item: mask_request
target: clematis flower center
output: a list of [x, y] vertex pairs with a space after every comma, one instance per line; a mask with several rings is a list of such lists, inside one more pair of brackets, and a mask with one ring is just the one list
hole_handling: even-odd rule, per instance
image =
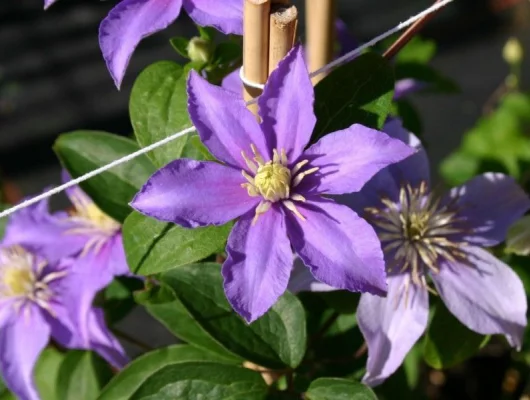
[[289, 197], [291, 176], [290, 170], [286, 167], [279, 163], [275, 163], [270, 161], [264, 165], [259, 167], [254, 178], [254, 184], [257, 189], [264, 199], [273, 202]]
[[430, 290], [426, 281], [425, 272], [439, 273], [439, 269], [437, 265], [440, 258], [451, 261], [461, 260], [465, 258], [465, 254], [460, 248], [467, 243], [461, 239], [466, 230], [462, 220], [458, 217], [458, 210], [455, 205], [455, 201], [442, 204], [441, 199], [434, 196], [429, 192], [426, 182], [422, 182], [416, 189], [407, 184], [401, 187], [399, 194], [399, 200], [395, 202], [387, 198], [381, 198], [382, 208], [371, 207], [365, 210], [370, 221], [377, 229], [386, 255], [390, 253], [393, 263], [388, 267], [390, 271], [397, 266], [401, 268], [399, 272], [409, 271], [413, 283], [423, 286]]
[[256, 214], [254, 220], [254, 224], [260, 215], [268, 211], [273, 203], [281, 201], [284, 206], [302, 220], [305, 220], [304, 216], [298, 210], [294, 202], [296, 201], [305, 202], [305, 198], [300, 194], [296, 192], [296, 188], [302, 181], [305, 176], [315, 173], [319, 168], [315, 167], [301, 171], [307, 165], [309, 161], [305, 160], [299, 162], [290, 169], [285, 149], [277, 150], [273, 149], [273, 159], [266, 162], [253, 143], [251, 149], [254, 157], [252, 159], [248, 157], [246, 153], [242, 150], [242, 156], [246, 164], [253, 175], [242, 169], [242, 174], [248, 182], [242, 184], [250, 196], [254, 197], [261, 196], [263, 199], [256, 209]]
[[33, 254], [18, 246], [7, 247], [0, 249], [0, 301], [8, 299], [15, 300], [14, 304], [17, 310], [28, 301], [32, 302], [49, 311], [53, 314], [49, 303], [53, 293], [49, 286], [50, 283], [65, 276], [67, 272], [61, 271], [57, 272], [45, 273], [45, 268], [47, 264], [44, 261], [38, 262]]

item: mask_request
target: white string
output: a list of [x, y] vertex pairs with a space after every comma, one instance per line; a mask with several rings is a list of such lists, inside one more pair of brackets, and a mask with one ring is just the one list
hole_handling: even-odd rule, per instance
[[[196, 130], [195, 126], [191, 126], [164, 139], [154, 143], [137, 151], [103, 166], [88, 173], [30, 199], [24, 201], [19, 204], [0, 212], [0, 218], [3, 218], [68, 189], [119, 165], [123, 164], [138, 157]], [[354, 50], [337, 59], [316, 71], [312, 72], [309, 77], [313, 77], [328, 72], [335, 67], [340, 66], [350, 61], [367, 48], [374, 45], [395, 33], [411, 25], [418, 20], [450, 3], [455, 0], [444, 0], [428, 8], [422, 12], [412, 17]], [[250, 86], [259, 85], [247, 81], [244, 77], [242, 72], [240, 72], [241, 80]], [[248, 103], [247, 104], [254, 102], [255, 100]]]

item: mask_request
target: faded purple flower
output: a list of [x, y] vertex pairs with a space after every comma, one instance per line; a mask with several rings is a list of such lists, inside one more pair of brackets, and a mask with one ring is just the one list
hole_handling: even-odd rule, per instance
[[[93, 202], [77, 185], [67, 190], [67, 194], [73, 205], [73, 211], [49, 214], [47, 200], [43, 201], [16, 213], [7, 224], [4, 242], [5, 246], [20, 245], [42, 256], [50, 262], [56, 262], [65, 257], [77, 257], [76, 266], [77, 270], [84, 270], [87, 275], [93, 275], [95, 279], [90, 280], [97, 288], [101, 289], [108, 285], [116, 276], [129, 274], [122, 241], [121, 225], [103, 212]], [[63, 182], [70, 179], [67, 174], [63, 172]]]
[[293, 262], [291, 245], [318, 280], [343, 289], [383, 294], [386, 290], [383, 260], [379, 242], [372, 228], [348, 208], [323, 197], [322, 194], [340, 194], [359, 190], [381, 168], [403, 159], [413, 153], [413, 149], [377, 131], [358, 125], [328, 135], [306, 150], [316, 121], [313, 111], [314, 94], [301, 49], [298, 45], [280, 64], [270, 77], [258, 102], [262, 121], [259, 125], [255, 117], [246, 107], [241, 97], [207, 82], [194, 72], [190, 75], [188, 87], [190, 116], [204, 144], [224, 164], [183, 159], [172, 162], [155, 173], [131, 202], [134, 208], [151, 217], [189, 227], [224, 224], [239, 217], [229, 237], [227, 248], [228, 257], [223, 267], [225, 292], [233, 308], [249, 322], [254, 321], [269, 309], [286, 289]]
[[212, 26], [226, 34], [242, 34], [243, 28], [243, 0], [122, 0], [108, 15], [101, 23], [99, 31], [99, 42], [108, 69], [118, 89], [123, 79], [129, 61], [136, 47], [142, 39], [166, 28], [177, 19], [183, 6], [189, 16], [200, 26]]
[[41, 352], [47, 346], [50, 337], [66, 348], [95, 350], [116, 368], [122, 368], [127, 362], [127, 358], [120, 344], [105, 326], [102, 311], [91, 306], [95, 291], [89, 281], [90, 276], [77, 273], [73, 259], [64, 259], [60, 262], [48, 263], [45, 259], [30, 252], [19, 246], [1, 246], [0, 251], [0, 373], [9, 389], [21, 400], [39, 400], [33, 377], [33, 369]]
[[448, 308], [465, 326], [481, 334], [505, 334], [511, 346], [520, 347], [526, 322], [527, 299], [521, 281], [510, 268], [481, 247], [493, 246], [504, 240], [508, 227], [530, 208], [530, 199], [511, 177], [496, 173], [480, 175], [442, 197], [436, 197], [429, 189], [429, 166], [427, 157], [417, 138], [405, 131], [398, 120], [391, 120], [384, 129], [389, 135], [418, 148], [418, 153], [399, 163], [390, 166], [380, 172], [358, 192], [344, 197], [346, 202], [374, 226], [383, 245], [388, 275], [388, 294], [386, 298], [362, 294], [357, 314], [358, 323], [368, 345], [368, 363], [364, 383], [374, 386], [381, 383], [399, 367], [406, 355], [425, 330], [428, 320], [428, 291], [437, 292]]

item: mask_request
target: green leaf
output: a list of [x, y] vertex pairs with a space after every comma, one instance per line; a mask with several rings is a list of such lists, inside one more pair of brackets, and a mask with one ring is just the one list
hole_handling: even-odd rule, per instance
[[216, 161], [216, 160], [210, 153], [206, 147], [201, 141], [198, 135], [190, 135], [182, 154], [182, 158], [188, 158], [197, 160], [201, 160]]
[[251, 400], [263, 400], [267, 397], [268, 388], [260, 374], [251, 370], [236, 366], [209, 362], [188, 362], [167, 366], [148, 378], [134, 394], [130, 400], [172, 400], [177, 399], [181, 400], [212, 399]]
[[422, 124], [421, 117], [418, 112], [414, 105], [409, 101], [405, 99], [401, 99], [394, 102], [394, 110], [393, 114], [397, 115], [402, 120], [404, 128], [408, 130], [413, 133], [421, 139], [422, 139], [423, 126]]
[[80, 400], [78, 399], [89, 400], [96, 399], [102, 388], [112, 377], [112, 372], [108, 364], [92, 352], [84, 351], [71, 351], [66, 356], [60, 367], [57, 379], [57, 387], [58, 399], [65, 400]]
[[[160, 280], [168, 285], [200, 326], [218, 343], [231, 352], [258, 365], [272, 368], [295, 367], [299, 365], [304, 355], [306, 347], [306, 328], [304, 310], [297, 298], [289, 293], [285, 293], [271, 309], [261, 318], [249, 325], [233, 311], [224, 294], [222, 278], [220, 266], [216, 264], [200, 264], [184, 266], [161, 275]], [[194, 338], [188, 338], [190, 343], [200, 345]]]
[[306, 393], [304, 398], [308, 400], [377, 400], [375, 393], [369, 388], [361, 383], [352, 380], [336, 378], [320, 378], [311, 383]]
[[130, 270], [135, 274], [142, 275], [150, 275], [166, 271], [204, 259], [214, 253], [223, 249], [232, 227], [230, 223], [219, 227], [213, 226], [190, 229], [184, 228], [174, 224], [162, 222], [145, 216], [134, 211], [126, 220], [122, 228], [124, 245]]
[[214, 40], [216, 35], [217, 31], [215, 28], [211, 27], [207, 27], [197, 26], [199, 33], [200, 37], [205, 40], [212, 41]]
[[54, 348], [46, 348], [41, 354], [35, 368], [34, 373], [36, 385], [41, 398], [41, 400], [56, 400], [60, 399], [56, 383], [60, 367], [66, 355]]
[[189, 41], [187, 38], [181, 37], [175, 37], [170, 39], [170, 43], [172, 47], [176, 50], [178, 54], [185, 58], [189, 58], [188, 52], [187, 48], [188, 48]]
[[[4, 218], [0, 219], [0, 238], [3, 238], [5, 234], [5, 229], [9, 220], [8, 218]], [[10, 207], [12, 207], [9, 205], [0, 203], [0, 211], [4, 211]]]
[[122, 276], [114, 279], [104, 290], [104, 302], [102, 306], [104, 310], [107, 324], [112, 325], [118, 322], [128, 315], [136, 305], [133, 295], [133, 291], [140, 290], [144, 287], [142, 280]]
[[432, 92], [453, 93], [460, 91], [458, 85], [452, 80], [444, 76], [431, 67], [421, 63], [411, 62], [396, 64], [395, 73], [396, 81], [402, 79], [410, 78], [428, 84], [424, 90]]
[[242, 50], [241, 46], [237, 43], [231, 42], [223, 42], [218, 45], [215, 50], [213, 60], [213, 65], [224, 65], [231, 64], [238, 61], [242, 56]]
[[390, 111], [393, 96], [394, 82], [393, 70], [389, 63], [380, 56], [373, 53], [367, 53], [360, 56], [353, 61], [340, 67], [333, 71], [315, 87], [315, 113], [317, 117], [317, 123], [313, 134], [312, 141], [316, 141], [326, 134], [347, 128], [356, 123], [362, 124], [368, 127], [381, 129]]
[[479, 160], [472, 156], [460, 151], [456, 151], [443, 160], [443, 161], [440, 165], [440, 173], [443, 177], [446, 183], [452, 186], [457, 186], [466, 182], [478, 173], [480, 166]]
[[[139, 150], [138, 146], [132, 140], [108, 133], [96, 131], [77, 131], [61, 135], [54, 144], [54, 149], [64, 166], [74, 178], [81, 176], [113, 161]], [[81, 188], [87, 193], [101, 210], [121, 223], [131, 211], [129, 203], [142, 186], [156, 169], [146, 156], [139, 156], [132, 161], [113, 168], [80, 184]]]
[[243, 359], [230, 352], [218, 342], [199, 324], [182, 303], [171, 288], [162, 283], [161, 286], [152, 288], [143, 292], [139, 292], [135, 294], [136, 301], [141, 305], [156, 319], [160, 322], [173, 334], [178, 338], [214, 353], [230, 362], [243, 362]]
[[[134, 84], [131, 94], [129, 106], [130, 115], [136, 139], [141, 147], [145, 147], [166, 138], [171, 135], [191, 126], [187, 109], [187, 98], [186, 85], [188, 68], [184, 68], [175, 62], [162, 61], [148, 66], [138, 77]], [[149, 157], [158, 168], [180, 157], [188, 139], [187, 134], [166, 144], [148, 153]]]
[[436, 45], [435, 41], [426, 39], [416, 36], [405, 45], [399, 52], [396, 57], [396, 64], [402, 63], [413, 62], [420, 63], [424, 64], [430, 61], [434, 56], [436, 52]]
[[143, 355], [131, 363], [108, 383], [98, 398], [98, 400], [129, 400], [133, 395], [142, 385], [148, 379], [166, 366], [194, 361], [213, 361], [223, 363], [227, 363], [227, 361], [213, 353], [187, 345], [176, 345], [165, 348], [158, 349]]
[[440, 301], [436, 306], [433, 317], [428, 328], [424, 341], [423, 355], [426, 362], [432, 367], [438, 369], [448, 368], [457, 365], [475, 354], [488, 342], [490, 337], [481, 335], [470, 330], [459, 322], [447, 309]]
[[530, 216], [527, 215], [523, 217], [511, 226], [508, 231], [506, 239], [506, 253], [512, 253], [523, 256], [527, 256], [530, 255]]

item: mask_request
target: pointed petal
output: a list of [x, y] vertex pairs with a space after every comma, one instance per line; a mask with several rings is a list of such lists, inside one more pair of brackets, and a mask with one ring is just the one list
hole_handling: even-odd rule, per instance
[[466, 238], [469, 242], [483, 246], [493, 246], [504, 240], [509, 227], [523, 215], [530, 207], [530, 200], [528, 196], [513, 178], [499, 173], [487, 173], [476, 177], [459, 187], [452, 189], [449, 196], [457, 199], [457, 205], [461, 211], [460, 215], [465, 218], [465, 224], [473, 231]]
[[244, 86], [240, 78], [240, 73], [239, 69], [232, 72], [225, 77], [222, 82], [222, 88], [234, 93], [239, 96], [242, 96]]
[[232, 34], [243, 35], [243, 1], [239, 0], [184, 0], [183, 5], [187, 12], [194, 22], [201, 26], [212, 26], [225, 34]]
[[288, 233], [295, 251], [309, 268], [316, 279], [335, 288], [383, 295], [386, 293], [385, 266], [383, 255], [378, 237], [372, 227], [364, 220], [347, 207], [325, 199], [312, 198], [303, 203], [296, 203], [297, 208], [306, 220], [302, 221], [290, 211], [285, 209]]
[[90, 344], [89, 349], [96, 351], [99, 355], [109, 362], [113, 367], [120, 369], [124, 367], [129, 361], [129, 360], [123, 348], [119, 342], [107, 327], [105, 323], [104, 314], [101, 309], [93, 308], [90, 311], [87, 322], [89, 333], [89, 340]]
[[416, 80], [411, 78], [406, 78], [408, 79], [403, 79], [396, 81], [394, 91], [394, 100], [398, 100], [403, 98], [408, 95], [419, 91], [423, 89], [428, 84]]
[[105, 19], [101, 22], [99, 30], [99, 41], [101, 50], [109, 71], [117, 87], [120, 86], [130, 59], [136, 47], [142, 39], [169, 26], [178, 16], [181, 10], [182, 0], [169, 0], [165, 1], [153, 0], [123, 0], [113, 8]]
[[44, 10], [48, 9], [51, 5], [55, 3], [58, 0], [44, 0]]
[[240, 152], [245, 151], [248, 156], [252, 155], [250, 145], [254, 144], [265, 160], [269, 160], [273, 151], [267, 147], [264, 135], [254, 115], [246, 108], [242, 95], [234, 93], [209, 83], [194, 71], [191, 71], [188, 81], [188, 110], [192, 121], [196, 127], [202, 141], [210, 151], [217, 159], [237, 168], [249, 170]]
[[262, 119], [262, 128], [266, 135], [269, 142], [269, 146], [278, 150], [285, 149], [289, 160], [293, 161], [297, 159], [308, 144], [316, 122], [313, 106], [314, 100], [314, 91], [303, 56], [302, 45], [296, 45], [272, 73], [269, 78], [262, 95], [258, 98], [259, 114]]
[[317, 280], [310, 271], [303, 263], [299, 257], [296, 257], [294, 263], [293, 269], [289, 281], [288, 290], [293, 293], [297, 293], [302, 291], [321, 292], [333, 291], [337, 289], [323, 283]]
[[346, 204], [357, 212], [361, 214], [366, 207], [374, 206], [379, 207], [381, 204], [381, 195], [393, 201], [399, 200], [399, 192], [402, 184], [407, 183], [415, 187], [423, 181], [430, 183], [429, 170], [430, 170], [429, 161], [425, 150], [416, 136], [404, 128], [401, 121], [397, 118], [389, 118], [385, 124], [384, 131], [389, 137], [399, 140], [404, 143], [415, 149], [416, 153], [397, 163], [388, 166], [380, 171], [371, 179], [365, 184], [359, 192], [344, 195], [340, 196], [338, 201], [342, 204]]
[[307, 150], [301, 158], [310, 160], [310, 166], [320, 168], [318, 172], [305, 178], [300, 186], [300, 191], [309, 190], [319, 193], [332, 194], [341, 194], [359, 191], [376, 173], [391, 164], [396, 163], [412, 155], [416, 151], [399, 140], [393, 139], [386, 134], [355, 123], [350, 128], [332, 133], [325, 136]]
[[527, 323], [526, 315], [527, 301], [523, 285], [519, 278], [511, 268], [486, 251], [477, 247], [469, 247], [465, 249], [468, 255], [468, 263], [443, 262], [439, 273], [432, 276], [434, 282], [438, 292], [448, 308], [462, 323], [472, 330], [485, 335], [490, 334], [504, 334], [512, 346], [520, 348], [525, 327]]
[[[357, 312], [357, 320], [361, 331], [367, 343], [368, 351], [367, 370], [362, 382], [371, 386], [375, 386], [381, 383], [397, 370], [412, 347], [424, 332], [427, 326], [429, 309], [428, 302], [428, 292], [423, 288], [409, 283], [409, 274], [388, 276], [388, 294], [386, 298], [365, 294], [361, 296]], [[405, 291], [408, 284], [408, 295]]]
[[66, 213], [59, 213], [52, 215], [48, 212], [48, 199], [16, 212], [9, 220], [6, 227], [6, 232], [2, 242], [3, 246], [19, 245], [23, 246], [29, 250], [45, 258], [52, 263], [59, 260], [64, 257], [72, 256], [80, 252], [88, 239], [87, 235], [70, 234], [69, 231], [78, 227], [78, 224], [70, 222], [67, 218]]
[[40, 310], [36, 307], [29, 305], [19, 314], [13, 312], [3, 323], [0, 330], [0, 374], [3, 378], [7, 386], [16, 396], [22, 400], [39, 400], [40, 398], [36, 388], [33, 376], [33, 370], [40, 354], [49, 341], [50, 329], [45, 319]]
[[107, 267], [109, 271], [114, 277], [118, 276], [127, 275], [131, 275], [127, 262], [123, 242], [123, 238], [121, 232], [109, 239], [110, 254]]
[[245, 189], [240, 186], [246, 181], [238, 170], [213, 162], [202, 162], [185, 159], [179, 159], [170, 163], [153, 174], [132, 201], [131, 206], [138, 211], [148, 216], [164, 221], [173, 222], [185, 227], [194, 227], [208, 225], [220, 225], [240, 216], [255, 207], [260, 199], [256, 197], [250, 197]]
[[270, 209], [259, 217], [253, 226], [254, 212], [248, 213], [239, 219], [229, 237], [227, 247], [228, 257], [222, 268], [226, 296], [233, 308], [248, 322], [252, 322], [264, 314], [286, 290], [292, 266], [293, 257], [289, 241], [287, 237], [284, 215], [278, 206], [273, 205]]

